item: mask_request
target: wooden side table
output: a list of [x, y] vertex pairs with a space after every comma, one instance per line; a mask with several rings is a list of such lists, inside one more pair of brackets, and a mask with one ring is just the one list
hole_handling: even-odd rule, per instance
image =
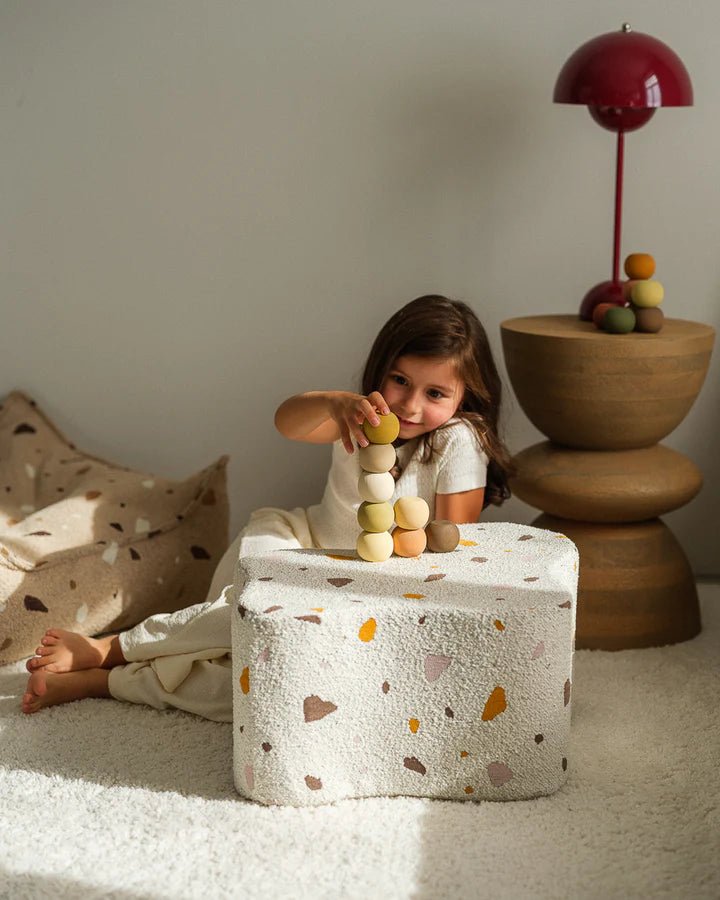
[[550, 439], [523, 450], [515, 459], [519, 470], [511, 485], [517, 497], [544, 511], [532, 524], [564, 533], [576, 543], [580, 552], [576, 647], [614, 650], [674, 643], [694, 637], [701, 627], [695, 580], [684, 552], [660, 516], [688, 503], [702, 487], [702, 474], [688, 458], [658, 443], [685, 418], [704, 382], [716, 333], [710, 325], [668, 318], [661, 333], [610, 335], [570, 314], [511, 318], [500, 325], [508, 373], [519, 403], [531, 422]]

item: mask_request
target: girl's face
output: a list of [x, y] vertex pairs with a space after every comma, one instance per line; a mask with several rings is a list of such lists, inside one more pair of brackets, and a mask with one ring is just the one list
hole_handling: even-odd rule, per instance
[[440, 358], [415, 356], [399, 356], [394, 362], [380, 390], [390, 409], [400, 420], [399, 438], [407, 440], [432, 431], [444, 424], [454, 415], [463, 398], [464, 384], [458, 376], [454, 361]]

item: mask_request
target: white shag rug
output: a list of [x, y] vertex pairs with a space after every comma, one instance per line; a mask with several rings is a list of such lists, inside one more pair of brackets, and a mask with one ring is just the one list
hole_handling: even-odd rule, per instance
[[700, 591], [704, 630], [695, 640], [668, 647], [614, 653], [583, 651], [576, 652], [568, 783], [554, 796], [508, 803], [435, 801], [401, 797], [352, 800], [315, 808], [264, 807], [239, 799], [232, 784], [231, 726], [110, 700], [86, 700], [24, 716], [18, 706], [27, 679], [22, 663], [0, 668], [0, 898], [27, 898], [247, 898], [512, 898], [599, 898], [661, 898], [701, 900], [720, 897], [720, 586], [701, 584]]

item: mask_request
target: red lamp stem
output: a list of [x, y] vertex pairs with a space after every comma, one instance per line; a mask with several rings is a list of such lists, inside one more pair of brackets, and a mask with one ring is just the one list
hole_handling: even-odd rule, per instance
[[615, 199], [614, 232], [613, 275], [613, 282], [619, 284], [621, 227], [623, 174], [624, 150], [624, 133], [621, 128], [617, 133], [616, 178]]

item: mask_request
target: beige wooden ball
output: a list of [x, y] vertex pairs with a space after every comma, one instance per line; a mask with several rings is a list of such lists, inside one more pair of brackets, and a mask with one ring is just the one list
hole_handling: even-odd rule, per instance
[[430, 512], [427, 502], [423, 499], [415, 496], [406, 496], [398, 499], [394, 505], [394, 516], [396, 524], [404, 529], [411, 530], [422, 529], [428, 524]]
[[388, 472], [395, 465], [396, 459], [396, 451], [392, 444], [370, 444], [370, 446], [359, 448], [359, 462], [362, 469], [367, 472], [376, 473]]
[[363, 559], [370, 562], [381, 562], [389, 559], [392, 554], [394, 546], [391, 534], [387, 532], [372, 533], [363, 531], [359, 536], [357, 542], [356, 547], [358, 555]]
[[389, 472], [377, 473], [361, 472], [358, 481], [358, 491], [362, 500], [372, 503], [377, 503], [391, 500], [395, 489], [395, 481]]

